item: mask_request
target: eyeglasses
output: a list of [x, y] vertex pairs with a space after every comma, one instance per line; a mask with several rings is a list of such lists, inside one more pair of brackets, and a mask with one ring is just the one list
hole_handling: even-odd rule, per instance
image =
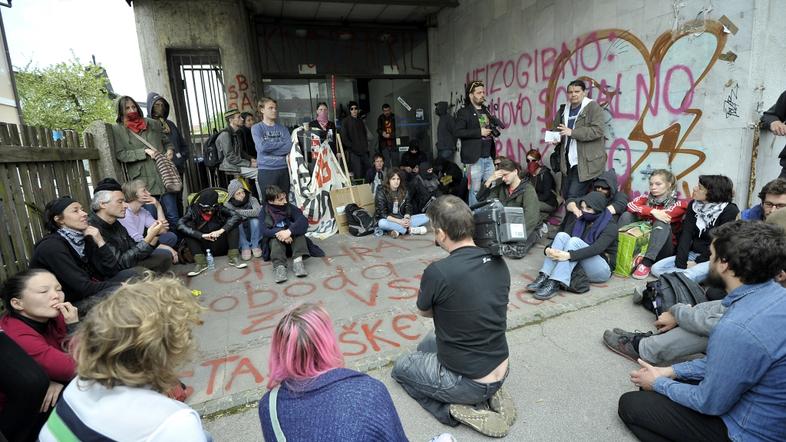
[[785, 208], [786, 208], [786, 204], [775, 204], [768, 201], [765, 201], [763, 204], [764, 207], [768, 209], [776, 208], [778, 210]]
[[350, 107], [350, 111], [354, 110], [358, 110], [360, 108], [356, 107]]

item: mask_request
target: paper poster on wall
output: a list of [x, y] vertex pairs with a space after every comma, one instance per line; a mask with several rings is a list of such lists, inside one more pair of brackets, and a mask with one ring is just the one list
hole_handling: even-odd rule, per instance
[[416, 113], [415, 117], [417, 121], [424, 121], [424, 111], [422, 108], [418, 108], [417, 110], [416, 108]]
[[407, 111], [411, 111], [412, 109], [410, 105], [400, 96], [397, 99], [397, 100]]

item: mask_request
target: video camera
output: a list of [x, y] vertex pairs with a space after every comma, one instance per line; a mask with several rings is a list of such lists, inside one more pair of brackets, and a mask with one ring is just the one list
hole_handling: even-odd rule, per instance
[[524, 220], [524, 209], [520, 207], [505, 207], [498, 199], [477, 203], [471, 207], [473, 214], [475, 226], [475, 232], [473, 239], [477, 246], [485, 248], [494, 256], [502, 256], [502, 244], [519, 243], [525, 243], [527, 236]]

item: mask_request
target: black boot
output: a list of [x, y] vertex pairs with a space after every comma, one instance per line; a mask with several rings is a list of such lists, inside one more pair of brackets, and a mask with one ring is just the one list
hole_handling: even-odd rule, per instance
[[548, 280], [548, 276], [544, 273], [540, 272], [537, 278], [531, 283], [527, 285], [526, 284], [526, 289], [531, 292], [535, 292]]
[[549, 279], [535, 292], [534, 296], [536, 299], [543, 300], [547, 300], [555, 296], [559, 292], [560, 288], [560, 282], [550, 279]]

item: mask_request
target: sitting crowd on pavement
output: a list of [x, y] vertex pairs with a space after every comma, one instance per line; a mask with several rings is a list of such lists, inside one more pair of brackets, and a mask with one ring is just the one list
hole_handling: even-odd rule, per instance
[[[561, 109], [555, 125], [562, 137], [550, 162], [561, 170], [550, 171], [538, 149], [526, 151], [526, 167], [499, 154], [487, 158], [488, 128], [462, 127], [461, 137], [481, 142], [482, 182], [469, 182], [447, 155], [432, 161], [414, 140], [399, 161], [386, 161], [394, 152], [377, 152], [372, 165], [356, 145], [349, 144], [354, 177], [362, 173], [373, 189], [376, 229], [391, 236], [431, 234], [446, 256], [426, 264], [411, 308], [433, 324], [414, 350], [397, 356], [390, 374], [399, 387], [439, 423], [452, 428], [461, 424], [489, 437], [507, 437], [519, 416], [513, 394], [504, 384], [514, 368], [506, 335], [512, 278], [507, 257], [542, 262], [537, 278], [525, 287], [535, 299], [547, 302], [563, 290], [579, 294], [613, 278], [625, 229], [636, 224], [648, 232], [647, 248], [632, 255], [630, 275], [643, 284], [633, 294], [633, 302], [655, 310], [654, 331], [604, 330], [602, 341], [608, 349], [638, 364], [629, 377], [635, 390], [621, 394], [617, 408], [620, 421], [640, 440], [786, 440], [786, 336], [776, 332], [786, 326], [786, 204], [786, 179], [780, 177], [765, 184], [758, 195], [761, 203], [742, 212], [734, 202], [733, 181], [724, 175], [699, 175], [689, 198], [680, 192], [677, 177], [667, 168], [649, 171], [646, 192], [630, 198], [613, 169], [601, 170], [608, 157], [586, 158], [575, 150], [600, 146], [600, 110], [577, 79], [567, 87], [570, 108]], [[95, 185], [88, 210], [68, 195], [51, 200], [42, 217], [48, 234], [36, 243], [28, 269], [9, 277], [2, 288], [4, 311], [0, 321], [0, 435], [13, 440], [213, 440], [203, 428], [199, 414], [185, 403], [190, 391], [177, 377], [195, 346], [193, 329], [201, 324], [199, 301], [173, 272], [190, 257], [194, 267], [183, 276], [195, 277], [209, 271], [216, 257], [226, 256], [226, 265], [243, 270], [253, 258], [271, 262], [275, 284], [308, 276], [305, 259], [326, 254], [308, 235], [309, 221], [290, 196], [287, 163], [288, 130], [277, 122], [277, 102], [267, 97], [259, 101], [260, 120], [231, 108], [224, 114], [230, 127], [216, 138], [224, 157], [219, 169], [231, 178], [226, 189], [211, 186], [188, 195], [167, 191], [155, 166], [163, 155], [182, 169], [187, 153], [164, 98], [151, 92], [146, 119], [132, 97], [119, 97], [112, 135], [117, 143], [117, 156], [131, 180], [101, 179]], [[257, 405], [264, 440], [407, 440], [396, 406], [383, 382], [346, 367], [329, 309], [319, 302], [287, 306], [271, 333], [267, 391]], [[476, 244], [473, 207], [496, 200], [504, 207], [522, 208], [527, 240], [498, 254]], [[681, 300], [659, 309], [661, 281], [676, 274], [690, 281], [704, 296], [694, 303]], [[483, 82], [472, 82], [473, 103], [483, 102]], [[327, 129], [327, 106], [321, 106], [314, 124]], [[257, 168], [256, 183], [243, 178], [240, 168]], [[349, 121], [360, 132], [357, 102]], [[122, 422], [114, 417], [117, 408], [125, 411]]]

